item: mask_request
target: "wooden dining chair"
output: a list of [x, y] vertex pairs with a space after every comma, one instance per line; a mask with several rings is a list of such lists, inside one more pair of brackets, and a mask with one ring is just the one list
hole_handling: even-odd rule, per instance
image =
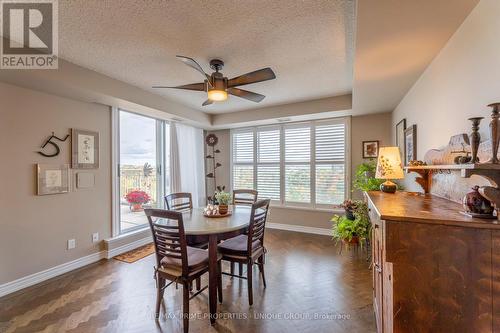
[[265, 225], [269, 207], [270, 199], [259, 201], [252, 205], [249, 227], [247, 235], [242, 235], [229, 239], [218, 245], [218, 252], [222, 255], [222, 259], [233, 263], [235, 262], [247, 265], [247, 275], [245, 278], [240, 272], [240, 276], [229, 273], [221, 272], [223, 274], [244, 279], [247, 279], [249, 299], [249, 305], [253, 305], [253, 292], [252, 288], [253, 272], [252, 268], [254, 264], [258, 265], [262, 278], [264, 288], [266, 288], [266, 283], [264, 269], [265, 255], [267, 251], [264, 244]]
[[[155, 249], [157, 266], [155, 268], [155, 276], [157, 283], [157, 296], [155, 318], [159, 318], [161, 302], [162, 302], [165, 289], [173, 283], [180, 283], [183, 287], [183, 320], [184, 332], [188, 333], [189, 327], [189, 301], [205, 290], [208, 286], [202, 288], [190, 296], [191, 287], [193, 280], [198, 279], [209, 270], [209, 260], [208, 251], [187, 246], [182, 213], [178, 212], [156, 209], [145, 209], [145, 213], [148, 219], [152, 233]], [[221, 260], [218, 257], [218, 289], [219, 301], [222, 302]], [[158, 218], [164, 219], [158, 222]], [[167, 279], [170, 283], [166, 284]]]
[[[185, 192], [179, 192], [177, 193], [173, 193], [165, 196], [165, 201], [167, 209], [172, 211], [185, 212], [191, 210], [193, 207], [192, 201], [192, 197], [191, 193]], [[186, 237], [188, 246], [206, 249], [208, 248], [208, 238], [204, 236], [196, 236], [188, 235]]]
[[233, 190], [233, 205], [251, 205], [255, 203], [257, 201], [258, 191], [251, 189], [237, 189]]
[[[237, 189], [233, 190], [233, 205], [244, 205], [248, 206], [254, 204], [257, 200], [258, 195], [258, 191], [251, 189]], [[243, 275], [243, 264], [239, 262], [239, 276]], [[234, 274], [234, 267], [235, 263], [233, 262], [232, 262], [230, 267], [231, 271], [231, 274]]]
[[192, 194], [187, 192], [180, 192], [176, 193], [172, 193], [166, 196], [165, 197], [165, 201], [167, 209], [167, 210], [176, 211], [180, 211], [189, 210], [193, 208], [192, 199]]

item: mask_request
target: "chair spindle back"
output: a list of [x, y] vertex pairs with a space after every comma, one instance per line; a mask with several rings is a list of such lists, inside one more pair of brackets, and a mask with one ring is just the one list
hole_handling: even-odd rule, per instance
[[250, 221], [248, 231], [248, 240], [247, 249], [250, 255], [251, 255], [253, 247], [253, 243], [260, 240], [261, 246], [264, 246], [264, 241], [265, 225], [269, 208], [270, 199], [264, 199], [266, 200], [261, 200], [253, 204], [252, 207]]
[[[182, 264], [182, 274], [187, 276], [188, 272], [187, 249], [186, 238], [184, 228], [182, 213], [178, 212], [158, 209], [145, 209], [145, 213], [148, 219], [150, 227], [152, 232], [158, 268], [161, 266], [160, 262], [165, 257], [167, 257], [180, 260]], [[162, 220], [160, 224], [158, 218]]]

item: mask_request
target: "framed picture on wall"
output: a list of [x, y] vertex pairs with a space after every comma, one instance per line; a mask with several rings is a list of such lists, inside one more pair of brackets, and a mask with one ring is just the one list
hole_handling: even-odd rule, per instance
[[378, 140], [375, 140], [371, 141], [363, 141], [362, 143], [363, 147], [363, 158], [377, 158], [378, 156], [379, 146], [379, 142]]
[[68, 164], [53, 164], [37, 164], [37, 196], [55, 194], [66, 193], [70, 191], [70, 173]]
[[417, 158], [417, 127], [416, 125], [412, 125], [405, 130], [405, 161], [407, 165], [410, 161], [418, 159]]
[[77, 129], [72, 129], [72, 168], [77, 169], [95, 169], [99, 168], [99, 133], [97, 132]]
[[401, 156], [401, 160], [404, 165], [408, 164], [406, 160], [405, 159], [405, 137], [406, 123], [406, 119], [402, 119], [396, 126], [396, 146], [399, 147], [400, 152]]

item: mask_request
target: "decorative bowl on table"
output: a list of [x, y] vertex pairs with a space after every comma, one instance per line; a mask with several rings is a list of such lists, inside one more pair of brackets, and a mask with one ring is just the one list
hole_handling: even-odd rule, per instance
[[225, 212], [219, 208], [221, 207], [217, 205], [206, 205], [208, 206], [204, 208], [204, 216], [213, 218], [230, 216], [233, 213], [229, 212], [226, 208]]

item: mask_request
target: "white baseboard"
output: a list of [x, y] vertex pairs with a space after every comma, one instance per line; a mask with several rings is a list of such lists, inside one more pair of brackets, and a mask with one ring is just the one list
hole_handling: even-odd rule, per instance
[[112, 258], [117, 255], [130, 251], [142, 246], [153, 242], [152, 236], [148, 236], [140, 239], [124, 245], [120, 246], [116, 248], [112, 249], [106, 251], [106, 258], [108, 259]]
[[0, 297], [10, 294], [14, 292], [34, 285], [49, 279], [63, 274], [82, 267], [96, 262], [102, 259], [109, 259], [115, 256], [134, 249], [152, 242], [153, 241], [151, 236], [150, 236], [110, 250], [103, 251], [86, 256], [36, 273], [0, 285]]
[[52, 278], [82, 267], [96, 262], [102, 259], [106, 258], [106, 251], [101, 251], [54, 267], [18, 279], [4, 284], [0, 285], [0, 297], [31, 286]]
[[291, 231], [298, 232], [313, 234], [322, 235], [326, 235], [331, 236], [331, 229], [313, 227], [294, 225], [275, 223], [266, 223], [266, 227], [271, 229], [275, 229]]

